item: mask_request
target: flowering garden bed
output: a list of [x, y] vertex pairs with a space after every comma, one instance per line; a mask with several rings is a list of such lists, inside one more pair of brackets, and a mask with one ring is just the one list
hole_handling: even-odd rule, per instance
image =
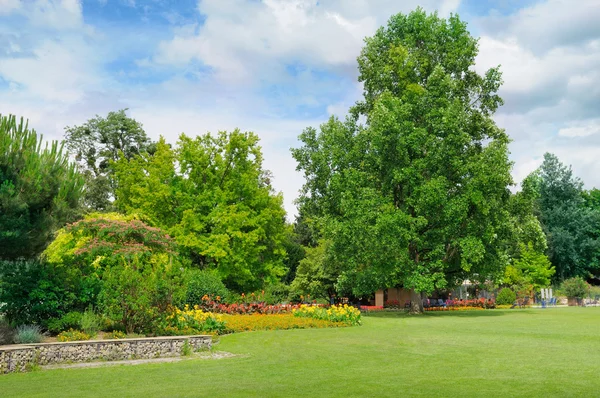
[[[260, 310], [253, 306], [253, 312], [249, 311], [247, 307], [236, 305], [232, 311], [232, 305], [220, 304], [213, 309], [222, 313], [204, 311], [200, 305], [192, 307], [186, 306], [182, 309], [174, 308], [171, 314], [167, 316], [159, 332], [164, 335], [185, 335], [202, 333], [215, 334], [224, 334], [245, 331], [337, 327], [360, 325], [360, 311], [352, 306], [344, 305], [327, 307], [314, 305], [278, 306], [265, 306]], [[278, 307], [279, 312], [274, 314], [274, 308], [267, 307]]]

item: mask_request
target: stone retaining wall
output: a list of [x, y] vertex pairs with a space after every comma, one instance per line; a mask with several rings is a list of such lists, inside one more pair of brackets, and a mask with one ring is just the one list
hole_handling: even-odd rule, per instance
[[80, 362], [106, 360], [146, 359], [152, 358], [177, 356], [182, 354], [182, 349], [186, 341], [193, 352], [204, 349], [210, 349], [212, 340], [210, 336], [197, 335], [193, 336], [161, 337], [114, 340], [96, 340], [69, 342], [16, 345], [0, 347], [0, 374], [26, 371], [35, 366], [67, 362]]

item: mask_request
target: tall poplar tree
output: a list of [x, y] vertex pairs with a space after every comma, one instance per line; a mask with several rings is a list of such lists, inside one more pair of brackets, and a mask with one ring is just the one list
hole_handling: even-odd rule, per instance
[[[338, 279], [338, 289], [361, 297], [380, 288], [399, 286], [412, 289], [413, 311], [421, 311], [421, 294], [449, 287], [467, 278], [485, 278], [504, 269], [507, 262], [504, 239], [510, 233], [508, 207], [511, 164], [508, 159], [508, 136], [493, 122], [492, 115], [503, 102], [497, 93], [501, 83], [499, 68], [492, 68], [482, 75], [473, 70], [477, 49], [477, 40], [470, 35], [465, 24], [455, 14], [446, 20], [418, 9], [408, 15], [398, 14], [366, 41], [358, 60], [360, 80], [364, 85], [364, 99], [351, 109], [351, 116], [343, 122], [333, 117], [318, 130], [309, 127], [300, 136], [303, 146], [291, 151], [306, 179], [302, 196], [299, 201], [302, 210], [319, 221], [325, 238], [331, 241], [329, 257], [344, 268]], [[358, 124], [362, 117], [366, 124]]]

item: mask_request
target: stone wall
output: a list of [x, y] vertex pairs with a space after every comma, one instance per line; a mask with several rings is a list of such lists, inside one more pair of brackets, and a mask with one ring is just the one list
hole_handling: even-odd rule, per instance
[[0, 346], [0, 374], [26, 371], [37, 365], [44, 365], [67, 362], [80, 362], [105, 360], [147, 359], [152, 358], [177, 356], [182, 354], [182, 350], [187, 340], [190, 350], [195, 351], [206, 349], [210, 349], [212, 340], [210, 336], [197, 335], [193, 336], [161, 337], [114, 340], [95, 340], [71, 342], [31, 344], [24, 345]]

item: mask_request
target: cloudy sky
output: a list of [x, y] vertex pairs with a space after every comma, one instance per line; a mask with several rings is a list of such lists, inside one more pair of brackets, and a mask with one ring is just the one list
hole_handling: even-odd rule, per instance
[[582, 178], [588, 187], [600, 187], [600, 5], [600, 0], [418, 0], [55, 0], [0, 0], [0, 113], [11, 113], [28, 118], [31, 126], [48, 138], [61, 138], [66, 125], [79, 124], [96, 115], [123, 108], [143, 124], [149, 135], [155, 139], [162, 135], [173, 143], [182, 131], [190, 135], [238, 128], [255, 132], [261, 137], [266, 167], [275, 174], [274, 187], [283, 192], [288, 213], [295, 213], [293, 201], [303, 180], [288, 149], [297, 145], [297, 136], [306, 126], [317, 126], [331, 115], [343, 117], [348, 107], [361, 97], [361, 88], [357, 83], [356, 59], [365, 36], [369, 36], [393, 14], [410, 11], [418, 5], [444, 16], [457, 12], [467, 22], [473, 35], [481, 38], [476, 68], [480, 71], [501, 64], [505, 82], [501, 92], [506, 104], [495, 118], [512, 138], [511, 155], [515, 163], [513, 174], [517, 183], [540, 164], [544, 152], [554, 152]]

